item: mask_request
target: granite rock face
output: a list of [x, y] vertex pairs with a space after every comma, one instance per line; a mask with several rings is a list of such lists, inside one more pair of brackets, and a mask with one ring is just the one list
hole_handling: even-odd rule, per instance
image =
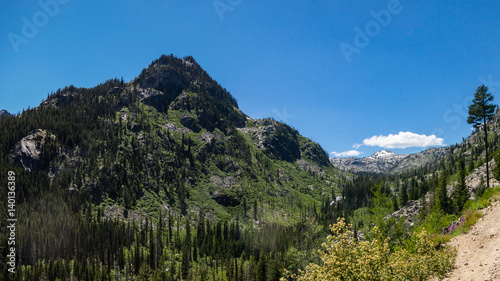
[[[486, 166], [487, 165], [483, 164], [466, 177], [466, 185], [472, 198], [474, 198], [476, 193], [479, 188], [484, 188], [486, 185]], [[494, 160], [490, 160], [489, 165], [490, 187], [498, 186], [500, 183], [493, 175], [493, 171], [492, 171], [496, 164], [495, 164]], [[448, 187], [448, 192], [451, 193], [450, 189], [453, 190], [453, 187]]]
[[293, 162], [301, 158], [301, 154], [299, 140], [297, 131], [286, 125], [269, 119], [265, 119], [261, 120], [257, 120], [258, 129], [250, 133], [251, 138], [255, 141], [256, 145], [267, 154], [274, 158], [284, 161]]
[[15, 147], [12, 150], [10, 156], [13, 162], [21, 166], [28, 171], [35, 171], [41, 168], [42, 164], [42, 149], [48, 138], [55, 138], [55, 136], [43, 130], [39, 129], [26, 136], [16, 143]]

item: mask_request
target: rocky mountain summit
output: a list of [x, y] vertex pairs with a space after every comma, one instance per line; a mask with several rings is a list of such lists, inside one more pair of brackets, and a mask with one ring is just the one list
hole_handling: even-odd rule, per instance
[[7, 110], [0, 110], [0, 117], [5, 117], [12, 116]]
[[332, 183], [337, 172], [329, 161], [328, 155], [320, 145], [303, 136], [294, 128], [272, 119], [252, 119], [241, 111], [235, 98], [206, 72], [192, 57], [179, 58], [162, 54], [129, 83], [116, 78], [91, 88], [80, 88], [70, 85], [53, 93], [35, 109], [24, 112], [22, 118], [36, 121], [26, 122], [30, 126], [12, 136], [4, 146], [8, 148], [11, 163], [33, 173], [44, 170], [54, 182], [63, 179], [65, 187], [74, 192], [90, 192], [93, 203], [98, 204], [107, 198], [119, 201], [129, 210], [137, 202], [148, 200], [148, 194], [167, 197], [169, 208], [176, 208], [185, 214], [190, 206], [194, 212], [203, 206], [210, 212], [229, 216], [222, 207], [235, 207], [245, 202], [253, 202], [264, 196], [295, 196], [298, 182], [311, 187], [306, 194], [312, 200], [319, 200], [324, 193], [332, 190]]
[[447, 149], [445, 148], [430, 148], [419, 153], [411, 154], [399, 154], [399, 155], [387, 150], [380, 151], [370, 156], [362, 158], [353, 157], [347, 158], [331, 158], [330, 161], [334, 166], [343, 171], [366, 173], [383, 173], [398, 172], [417, 167], [439, 160], [446, 153]]

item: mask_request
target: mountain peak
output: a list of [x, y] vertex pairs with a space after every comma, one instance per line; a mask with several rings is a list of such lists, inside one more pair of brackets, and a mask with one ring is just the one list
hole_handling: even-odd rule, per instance
[[188, 67], [194, 67], [201, 68], [201, 67], [195, 60], [192, 56], [187, 56], [181, 59], [177, 57], [176, 57], [172, 54], [168, 55], [168, 56], [164, 54], [159, 57], [159, 58], [155, 60], [151, 63], [150, 67], [155, 66], [161, 66], [159, 65], [165, 66], [184, 65]]
[[413, 154], [396, 154], [388, 150], [382, 150], [370, 156], [362, 158], [346, 158], [342, 159], [338, 158], [331, 158], [330, 162], [335, 166], [341, 170], [347, 171], [358, 172], [377, 173], [398, 172], [436, 161], [443, 156], [446, 151], [446, 148], [429, 148], [428, 150]]
[[391, 151], [387, 150], [382, 150], [378, 152], [377, 152], [372, 155], [372, 157], [379, 158], [388, 158], [396, 156], [396, 154]]
[[4, 117], [5, 115], [5, 117], [12, 116], [12, 114], [11, 114], [6, 110], [0, 110], [0, 117]]
[[162, 55], [141, 72], [131, 83], [135, 88], [152, 89], [159, 91], [163, 94], [157, 98], [161, 102], [155, 104], [161, 104], [161, 108], [156, 108], [160, 111], [165, 111], [169, 104], [184, 92], [190, 92], [202, 94], [207, 94], [211, 97], [225, 104], [231, 110], [238, 107], [237, 103], [233, 96], [216, 81], [197, 63], [193, 57], [188, 56], [181, 59], [172, 55]]

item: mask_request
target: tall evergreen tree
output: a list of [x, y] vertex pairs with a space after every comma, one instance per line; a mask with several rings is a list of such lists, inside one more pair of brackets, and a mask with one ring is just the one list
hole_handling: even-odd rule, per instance
[[398, 204], [396, 195], [392, 195], [391, 197], [393, 206], [393, 211], [395, 212], [399, 210], [399, 206]]
[[253, 206], [254, 216], [254, 220], [257, 220], [258, 216], [258, 206], [257, 199], [255, 199], [254, 202]]
[[495, 155], [494, 160], [495, 158], [495, 168], [493, 170], [493, 177], [494, 175], [495, 179], [500, 180], [500, 152], [497, 152]]
[[191, 264], [190, 253], [190, 248], [188, 245], [184, 244], [182, 248], [182, 265], [181, 263], [182, 269], [181, 267], [182, 273], [181, 271], [183, 280], [184, 279], [186, 279], [189, 277]]
[[255, 280], [258, 281], [263, 281], [267, 280], [267, 262], [266, 257], [263, 251], [260, 252], [259, 260], [256, 267], [255, 276]]
[[436, 193], [435, 206], [436, 209], [444, 211], [446, 213], [450, 213], [451, 206], [450, 201], [447, 194], [447, 181], [449, 176], [448, 171], [444, 170], [442, 174], [439, 178], [435, 193]]
[[488, 131], [487, 122], [494, 114], [497, 106], [492, 103], [494, 99], [491, 93], [488, 93], [488, 88], [484, 84], [478, 87], [474, 95], [473, 104], [469, 105], [468, 112], [469, 116], [467, 120], [467, 124], [473, 124], [476, 129], [483, 126], [484, 130], [484, 136], [486, 159], [486, 188], [489, 188], [489, 175], [488, 142]]
[[405, 206], [409, 199], [408, 196], [407, 185], [404, 181], [401, 187], [401, 206]]
[[455, 211], [457, 214], [461, 212], [463, 208], [463, 207], [470, 196], [469, 192], [466, 186], [465, 179], [465, 163], [463, 159], [463, 158], [459, 160], [459, 176], [458, 183], [455, 187], [453, 194], [453, 199], [455, 207]]

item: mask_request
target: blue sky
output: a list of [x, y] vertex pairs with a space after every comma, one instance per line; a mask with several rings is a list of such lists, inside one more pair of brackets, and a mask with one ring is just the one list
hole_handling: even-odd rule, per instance
[[252, 118], [273, 117], [295, 127], [305, 136], [319, 143], [332, 155], [350, 155], [367, 156], [382, 149], [389, 149], [397, 153], [418, 152], [430, 146], [450, 145], [459, 142], [472, 131], [466, 123], [467, 110], [476, 88], [484, 83], [493, 95], [500, 95], [500, 34], [500, 1], [413, 1], [409, 0], [353, 1], [259, 1], [241, 0], [87, 1], [67, 0], [13, 1], [0, 0], [0, 108], [15, 113], [29, 106], [34, 108], [51, 92], [70, 84], [81, 87], [91, 87], [110, 78], [122, 77], [129, 82], [161, 54], [173, 54], [180, 57], [192, 55], [208, 73], [230, 91], [237, 100], [241, 109]]

